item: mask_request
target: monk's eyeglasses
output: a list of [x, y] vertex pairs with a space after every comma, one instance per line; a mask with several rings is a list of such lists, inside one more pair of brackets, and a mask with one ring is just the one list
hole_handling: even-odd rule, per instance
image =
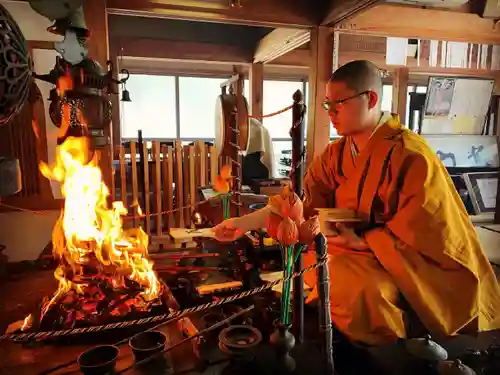
[[329, 101], [325, 100], [322, 104], [323, 108], [328, 111], [332, 109], [337, 105], [346, 103], [348, 101], [361, 96], [369, 93], [371, 91], [364, 91], [349, 97], [342, 99], [333, 101]]

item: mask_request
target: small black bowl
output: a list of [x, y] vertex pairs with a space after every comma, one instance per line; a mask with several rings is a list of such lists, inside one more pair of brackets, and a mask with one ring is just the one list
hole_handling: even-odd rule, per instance
[[254, 327], [247, 325], [231, 325], [220, 332], [219, 337], [219, 347], [225, 352], [235, 355], [243, 354], [261, 343], [262, 339], [262, 335], [260, 331]]
[[102, 375], [112, 373], [115, 367], [117, 358], [119, 354], [119, 348], [112, 345], [103, 345], [94, 347], [84, 352], [78, 357], [77, 362], [83, 374], [88, 375]]
[[167, 336], [161, 332], [157, 331], [146, 331], [136, 335], [129, 340], [129, 346], [131, 347], [137, 362], [140, 361], [152, 355], [163, 351], [167, 342]]

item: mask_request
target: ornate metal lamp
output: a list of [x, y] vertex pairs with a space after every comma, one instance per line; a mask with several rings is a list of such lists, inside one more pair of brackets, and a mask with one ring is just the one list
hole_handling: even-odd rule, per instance
[[[51, 90], [49, 111], [52, 122], [59, 128], [62, 124], [62, 109], [64, 104], [70, 104], [70, 126], [62, 130], [58, 138], [58, 143], [62, 142], [69, 136], [90, 136], [94, 147], [103, 147], [111, 142], [105, 134], [105, 129], [111, 125], [111, 103], [108, 98], [110, 94], [118, 94], [118, 84], [125, 84], [129, 77], [129, 72], [123, 69], [119, 72], [126, 76], [121, 79], [115, 78], [114, 66], [111, 62], [107, 61], [107, 69], [103, 68], [97, 61], [88, 57], [86, 42], [90, 34], [85, 22], [82, 5], [83, 1], [79, 0], [56, 2], [49, 0], [31, 0], [30, 4], [35, 11], [54, 21], [53, 25], [49, 27], [48, 31], [64, 36], [64, 41], [55, 43], [55, 49], [61, 56], [56, 58], [55, 67], [47, 74], [40, 75], [33, 72], [33, 77], [57, 85], [61, 77], [67, 76], [71, 85], [70, 89], [66, 88], [64, 96], [61, 97], [57, 87]], [[130, 95], [126, 89], [123, 94], [125, 101], [130, 101]]]
[[[47, 74], [38, 74], [31, 71], [32, 65], [29, 57], [27, 43], [19, 27], [7, 10], [0, 4], [0, 126], [7, 124], [13, 116], [17, 114], [28, 98], [32, 78], [36, 78], [56, 85], [61, 77], [66, 76], [71, 84], [62, 98], [55, 87], [49, 94], [50, 106], [49, 111], [52, 122], [57, 126], [61, 127], [63, 103], [71, 104], [69, 127], [65, 127], [58, 138], [60, 144], [70, 135], [77, 136], [84, 135], [92, 137], [94, 147], [103, 147], [110, 142], [104, 131], [111, 121], [111, 106], [109, 95], [118, 93], [118, 85], [125, 84], [129, 77], [129, 72], [123, 69], [119, 72], [125, 76], [121, 79], [115, 78], [116, 74], [112, 63], [108, 61], [106, 70], [96, 61], [88, 57], [86, 43], [89, 33], [83, 15], [83, 0], [30, 0], [29, 3], [34, 10], [54, 22], [47, 30], [65, 37], [63, 41], [55, 43], [54, 49], [61, 55], [57, 57], [53, 69]], [[123, 99], [130, 102], [130, 96], [127, 90], [123, 90]], [[8, 164], [4, 162], [0, 164], [1, 169]], [[11, 172], [13, 163], [8, 163]]]

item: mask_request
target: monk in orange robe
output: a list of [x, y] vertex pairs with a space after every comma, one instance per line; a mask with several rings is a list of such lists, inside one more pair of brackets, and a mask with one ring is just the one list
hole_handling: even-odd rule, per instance
[[[380, 111], [382, 83], [377, 67], [367, 61], [354, 61], [343, 66], [334, 72], [328, 85], [324, 107], [328, 111], [332, 123], [342, 137], [329, 145], [322, 155], [316, 158], [309, 167], [304, 180], [305, 192], [304, 210], [306, 218], [314, 214], [316, 208], [342, 208], [355, 210], [367, 225], [361, 231], [339, 225], [339, 235], [328, 237], [331, 307], [332, 320], [337, 328], [352, 341], [372, 345], [390, 343], [405, 336], [403, 301], [410, 307], [431, 334], [441, 336], [500, 327], [500, 289], [493, 271], [482, 249], [473, 225], [445, 167], [422, 137], [401, 126], [398, 116]], [[213, 228], [219, 240], [232, 240], [249, 229], [263, 227], [271, 208], [267, 207], [254, 213], [226, 221]], [[315, 285], [315, 275], [312, 271], [306, 278], [307, 284]], [[309, 263], [316, 261], [311, 257]]]

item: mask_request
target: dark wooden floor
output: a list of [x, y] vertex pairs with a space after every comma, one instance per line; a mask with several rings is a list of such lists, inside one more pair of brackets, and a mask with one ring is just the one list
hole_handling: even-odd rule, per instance
[[57, 284], [53, 274], [53, 270], [38, 271], [33, 269], [14, 276], [0, 283], [0, 332], [4, 333], [8, 325], [18, 320], [24, 319], [27, 315], [36, 310], [40, 303], [43, 296], [51, 296], [57, 289]]
[[[14, 276], [0, 284], [0, 332], [4, 332], [8, 325], [16, 321], [20, 320], [38, 308], [42, 297], [52, 295], [56, 288], [56, 284], [52, 270], [37, 270], [33, 268]], [[29, 375], [39, 373], [35, 369], [41, 370], [49, 368], [69, 359], [74, 358], [89, 346], [82, 345], [59, 347], [50, 346], [32, 347], [24, 347], [20, 344], [7, 341], [0, 341], [0, 375]], [[411, 360], [401, 346], [375, 348], [370, 351], [371, 358], [366, 357], [366, 353], [348, 353], [344, 355], [340, 348], [336, 348], [337, 356], [341, 355], [345, 359], [352, 363], [373, 360], [381, 364], [384, 369], [380, 374], [389, 375], [414, 374], [403, 369], [413, 366]], [[459, 355], [467, 348], [483, 349], [494, 343], [500, 345], [500, 332], [490, 332], [481, 334], [476, 338], [462, 336], [448, 340], [445, 345], [453, 357]], [[173, 353], [176, 371], [191, 367], [195, 363], [191, 345], [185, 345]], [[133, 361], [133, 357], [128, 347], [124, 345], [120, 355], [120, 366], [126, 366]], [[169, 330], [169, 334], [174, 342], [182, 337], [174, 325]], [[339, 367], [340, 375], [358, 374], [355, 370], [347, 369], [341, 372]], [[77, 368], [73, 367], [68, 370], [56, 374], [64, 374], [75, 373]], [[373, 375], [380, 372], [369, 371]]]

